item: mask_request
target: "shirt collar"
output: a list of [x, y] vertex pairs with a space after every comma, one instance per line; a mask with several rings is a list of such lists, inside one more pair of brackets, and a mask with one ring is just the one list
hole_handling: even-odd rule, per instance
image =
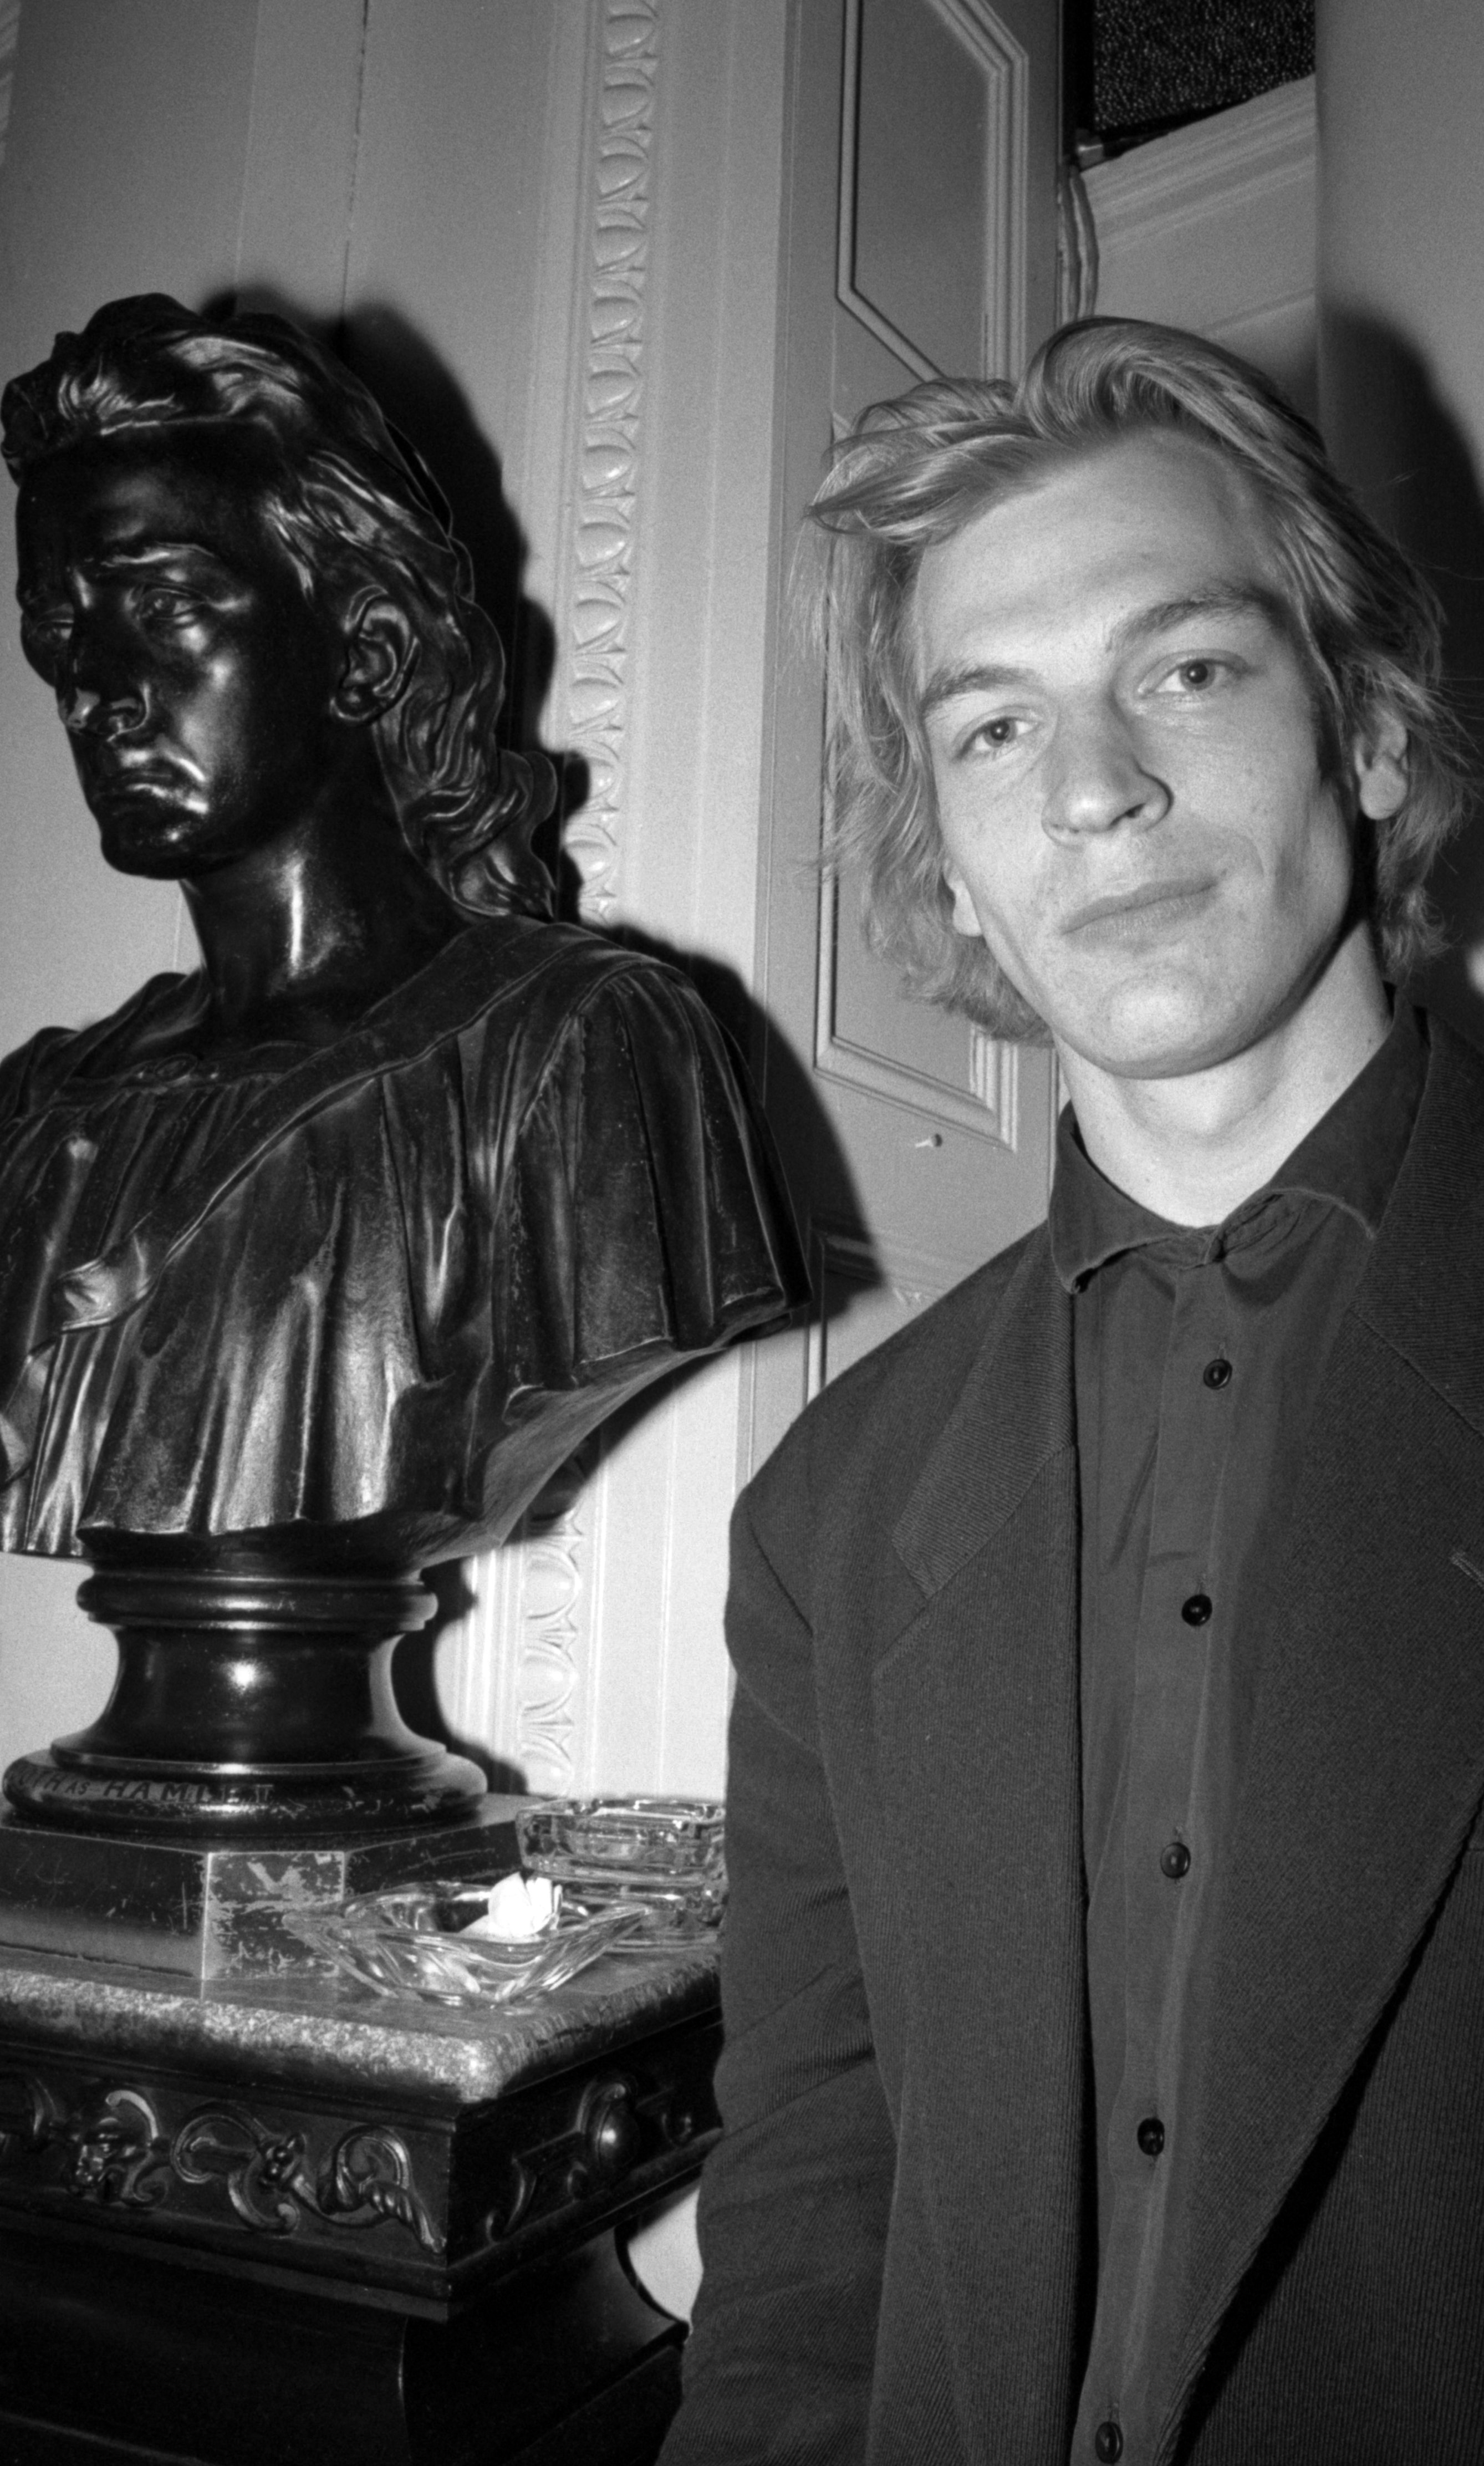
[[1374, 1238], [1409, 1140], [1428, 1068], [1427, 1025], [1407, 1001], [1398, 997], [1389, 1036], [1268, 1182], [1217, 1226], [1191, 1229], [1161, 1218], [1115, 1187], [1087, 1156], [1069, 1106], [1058, 1122], [1056, 1169], [1048, 1220], [1054, 1266], [1065, 1289], [1074, 1291], [1114, 1256], [1157, 1243], [1176, 1244], [1192, 1261], [1220, 1256], [1231, 1232], [1258, 1216], [1276, 1198], [1309, 1199], [1343, 1208]]

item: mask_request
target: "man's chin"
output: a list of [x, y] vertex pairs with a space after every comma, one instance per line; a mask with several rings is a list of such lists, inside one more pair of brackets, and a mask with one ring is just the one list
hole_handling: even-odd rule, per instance
[[1205, 997], [1182, 999], [1174, 992], [1161, 998], [1157, 988], [1150, 987], [1137, 998], [1120, 1002], [1058, 1033], [1057, 1042], [1104, 1074], [1116, 1079], [1151, 1081], [1185, 1077], [1222, 1065], [1263, 1038], [1261, 1026], [1246, 1014], [1231, 1016]]

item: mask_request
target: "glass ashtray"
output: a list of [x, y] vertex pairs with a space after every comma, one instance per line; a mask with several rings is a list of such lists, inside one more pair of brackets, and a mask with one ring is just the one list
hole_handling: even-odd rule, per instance
[[299, 1910], [284, 1918], [298, 1938], [349, 1980], [379, 1994], [421, 1997], [444, 2003], [510, 2006], [549, 1994], [607, 1952], [642, 1959], [709, 1940], [721, 1918], [726, 1899], [722, 1805], [712, 1801], [651, 1798], [536, 1801], [515, 1815], [522, 1872], [483, 1881], [436, 1880], [354, 1898], [334, 1910]]
[[[485, 1881], [436, 1880], [351, 1899], [336, 1910], [299, 1910], [284, 1918], [297, 1937], [349, 1980], [379, 1994], [417, 1996], [444, 2003], [512, 2006], [551, 1993], [606, 1952], [641, 1959], [709, 1940], [726, 1903], [716, 1808], [718, 1834], [686, 1869], [664, 1871], [650, 1835], [643, 1852], [648, 1864], [586, 1865], [562, 1850], [564, 1878], [527, 1871]], [[517, 1822], [553, 1812], [551, 1806], [523, 1811]], [[683, 1805], [693, 1811], [693, 1803], [641, 1802], [641, 1806]], [[600, 1803], [610, 1815], [619, 1802]]]
[[528, 1934], [489, 1933], [492, 1886], [437, 1881], [349, 1900], [335, 1911], [298, 1911], [287, 1922], [302, 1941], [329, 1961], [337, 1971], [378, 1994], [420, 1997], [445, 2003], [506, 2006], [539, 1999], [574, 1977], [635, 1927], [636, 1912], [620, 1903], [591, 1909], [569, 1903], [559, 1890], [551, 1894], [549, 1915]]
[[703, 1941], [719, 1925], [726, 1903], [725, 1878], [701, 1877], [683, 1885], [669, 1885], [634, 1877], [575, 1881], [562, 1887], [565, 1907], [595, 1917], [611, 1912], [626, 1913], [628, 1923], [616, 1937], [613, 1948], [618, 1951], [641, 1950], [646, 1946]]
[[719, 1900], [725, 1894], [724, 1809], [718, 1802], [680, 1798], [613, 1797], [535, 1802], [517, 1812], [516, 1827], [523, 1865], [530, 1872], [583, 1887], [622, 1883], [637, 1890], [696, 1890]]

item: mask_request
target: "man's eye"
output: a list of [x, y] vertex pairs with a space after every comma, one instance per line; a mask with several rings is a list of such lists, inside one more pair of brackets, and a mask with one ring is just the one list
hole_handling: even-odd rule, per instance
[[964, 750], [971, 752], [982, 749], [995, 751], [1003, 750], [1017, 741], [1024, 724], [1018, 717], [1005, 715], [983, 721], [973, 729], [966, 741]]
[[1203, 656], [1180, 661], [1160, 680], [1159, 690], [1174, 694], [1189, 693], [1202, 694], [1220, 684], [1228, 673], [1228, 662], [1211, 656]]

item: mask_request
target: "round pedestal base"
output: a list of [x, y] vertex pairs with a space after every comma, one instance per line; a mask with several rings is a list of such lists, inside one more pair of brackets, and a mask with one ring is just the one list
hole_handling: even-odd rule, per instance
[[474, 1763], [430, 1743], [427, 1753], [392, 1769], [384, 1765], [256, 1766], [250, 1775], [116, 1759], [91, 1759], [86, 1764], [62, 1762], [54, 1749], [17, 1759], [4, 1772], [4, 1795], [26, 1818], [76, 1831], [226, 1838], [320, 1835], [337, 1841], [449, 1820], [480, 1802], [487, 1783]]
[[389, 1667], [399, 1632], [423, 1625], [436, 1603], [412, 1576], [276, 1571], [261, 1552], [194, 1551], [184, 1564], [154, 1547], [143, 1563], [102, 1565], [79, 1589], [79, 1604], [117, 1633], [120, 1660], [113, 1694], [99, 1720], [42, 1753], [22, 1757], [5, 1773], [4, 1794], [26, 1818], [77, 1830], [236, 1839], [314, 1832], [342, 1839], [449, 1820], [483, 1797], [484, 1778], [472, 1762], [410, 1731], [395, 1708]]

